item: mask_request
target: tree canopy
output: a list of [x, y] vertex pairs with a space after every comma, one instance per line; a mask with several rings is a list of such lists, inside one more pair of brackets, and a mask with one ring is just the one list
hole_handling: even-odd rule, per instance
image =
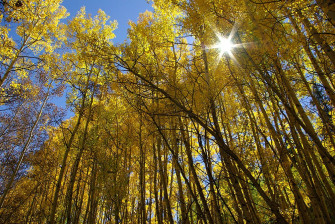
[[[335, 81], [335, 4], [332, 0], [274, 1], [252, 0], [152, 0], [153, 11], [140, 14], [137, 22], [130, 22], [127, 41], [123, 43], [112, 43], [117, 25], [100, 9], [95, 17], [87, 13], [83, 7], [73, 18], [67, 19], [68, 15], [60, 0], [1, 0], [0, 6], [0, 223], [239, 223], [335, 223], [335, 137], [334, 133]], [[64, 120], [64, 111], [52, 103], [52, 98], [66, 95], [67, 110], [74, 112], [74, 117]]]

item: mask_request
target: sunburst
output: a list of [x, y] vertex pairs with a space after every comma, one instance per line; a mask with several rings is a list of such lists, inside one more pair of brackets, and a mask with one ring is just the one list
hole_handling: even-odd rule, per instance
[[213, 47], [219, 50], [219, 56], [220, 58], [226, 53], [230, 55], [231, 53], [232, 55], [232, 50], [237, 46], [232, 42], [230, 37], [226, 38], [221, 36], [218, 36], [219, 41], [220, 42]]

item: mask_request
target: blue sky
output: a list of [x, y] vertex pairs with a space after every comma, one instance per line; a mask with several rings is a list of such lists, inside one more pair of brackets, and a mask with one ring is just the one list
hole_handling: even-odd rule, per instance
[[96, 15], [98, 10], [101, 9], [109, 16], [112, 21], [116, 19], [118, 23], [118, 27], [115, 31], [116, 38], [112, 41], [115, 43], [121, 43], [126, 39], [127, 35], [128, 24], [129, 20], [136, 21], [139, 15], [147, 10], [152, 11], [151, 2], [150, 4], [145, 0], [63, 0], [62, 6], [65, 6], [70, 14], [70, 18], [76, 15], [82, 6], [86, 6], [86, 12], [92, 14], [92, 16]]

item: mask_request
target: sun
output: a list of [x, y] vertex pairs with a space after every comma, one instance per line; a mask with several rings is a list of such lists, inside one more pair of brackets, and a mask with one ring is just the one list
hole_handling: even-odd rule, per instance
[[207, 49], [214, 49], [218, 53], [214, 55], [217, 56], [216, 64], [218, 65], [222, 59], [227, 59], [231, 60], [237, 64], [239, 64], [237, 60], [234, 55], [240, 52], [236, 49], [241, 48], [246, 48], [253, 44], [253, 42], [244, 42], [246, 43], [239, 42], [235, 42], [240, 39], [238, 38], [233, 38], [236, 36], [237, 30], [237, 26], [238, 25], [234, 24], [231, 31], [230, 31], [229, 35], [224, 35], [220, 32], [213, 30], [214, 33], [216, 38], [214, 38], [213, 37], [213, 42], [215, 40], [214, 44], [209, 46]]
[[226, 38], [221, 36], [218, 36], [219, 41], [215, 46], [215, 48], [219, 50], [220, 54], [220, 58], [225, 54], [231, 55], [231, 51], [234, 49], [235, 45], [231, 40], [231, 38], [230, 37]]
[[235, 46], [230, 39], [230, 38], [219, 37], [219, 43], [217, 45], [217, 49], [219, 49], [221, 57], [224, 53], [226, 53], [230, 54], [232, 50]]

